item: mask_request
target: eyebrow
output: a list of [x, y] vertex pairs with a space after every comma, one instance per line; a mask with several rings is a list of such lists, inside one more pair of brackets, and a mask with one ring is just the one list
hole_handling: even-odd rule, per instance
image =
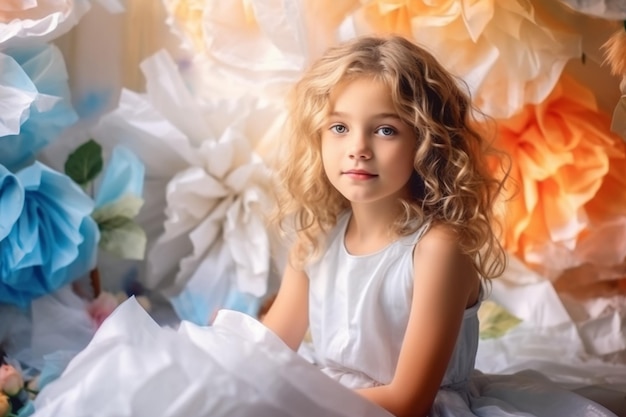
[[[383, 119], [386, 118], [391, 118], [399, 120], [397, 121], [402, 121], [402, 120], [398, 114], [394, 113], [381, 113], [374, 115], [373, 118]], [[344, 117], [346, 118], [350, 116], [346, 113], [342, 112], [334, 112], [334, 111], [329, 114], [329, 116]]]

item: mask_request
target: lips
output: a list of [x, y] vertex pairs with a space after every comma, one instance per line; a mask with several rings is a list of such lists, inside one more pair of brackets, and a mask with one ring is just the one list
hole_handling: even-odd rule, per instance
[[371, 179], [377, 177], [378, 175], [369, 172], [365, 170], [357, 169], [350, 169], [352, 170], [343, 171], [342, 174], [354, 179], [363, 180]]

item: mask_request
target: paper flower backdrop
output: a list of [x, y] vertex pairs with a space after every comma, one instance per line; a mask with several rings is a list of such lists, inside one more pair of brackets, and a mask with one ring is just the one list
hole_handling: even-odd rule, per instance
[[[620, 186], [626, 183], [626, 148], [623, 141], [609, 131], [609, 117], [598, 112], [591, 92], [568, 77], [564, 77], [547, 99], [538, 105], [530, 105], [513, 118], [499, 122], [498, 146], [510, 153], [512, 161], [513, 197], [507, 204], [507, 216], [505, 245], [509, 251], [529, 263], [557, 272], [594, 259], [583, 259], [577, 252], [578, 243], [585, 236], [598, 231], [601, 224], [626, 215], [626, 198]], [[613, 252], [612, 261], [621, 261], [626, 255], [614, 247], [606, 247], [604, 251]]]
[[353, 17], [356, 34], [372, 33], [397, 33], [405, 36], [428, 48], [449, 69], [468, 83], [476, 104], [484, 113], [497, 118], [510, 117], [529, 103], [537, 104], [546, 98], [558, 80], [567, 61], [581, 56], [580, 36], [550, 27], [548, 19], [541, 21], [541, 16], [530, 3], [507, 0], [454, 1], [434, 2], [422, 0], [362, 0], [363, 6]]
[[90, 216], [93, 209], [93, 201], [69, 178], [37, 162], [13, 175], [0, 164], [0, 183], [2, 187], [0, 198], [3, 216], [0, 220], [0, 301], [24, 307], [34, 298], [50, 293], [87, 273], [95, 265], [96, 249], [99, 237], [98, 227]]
[[16, 170], [32, 161], [40, 150], [58, 137], [63, 130], [77, 121], [78, 117], [71, 105], [65, 65], [60, 51], [54, 45], [40, 45], [40, 46], [0, 51], [0, 104], [0, 163], [11, 170]]
[[[281, 100], [286, 89], [293, 84], [307, 64], [329, 45], [358, 35], [395, 33], [403, 35], [428, 48], [450, 69], [468, 84], [475, 102], [483, 111], [497, 119], [514, 120], [517, 113], [526, 114], [528, 108], [551, 102], [548, 97], [557, 88], [568, 61], [582, 59], [582, 32], [576, 28], [589, 18], [558, 2], [550, 4], [501, 0], [427, 2], [400, 0], [343, 0], [329, 4], [304, 0], [290, 2], [245, 0], [232, 1], [166, 0], [165, 5], [171, 15], [171, 24], [193, 51], [195, 60], [186, 70], [186, 80], [199, 94], [264, 97], [270, 100]], [[564, 149], [558, 149], [549, 136], [536, 135], [529, 143], [539, 149], [546, 148], [550, 154], [532, 168], [523, 161], [517, 162], [519, 184], [541, 183], [536, 197], [526, 195], [524, 215], [515, 206], [508, 216], [514, 227], [507, 237], [508, 248], [526, 262], [537, 265], [544, 264], [557, 250], [562, 252], [562, 266], [552, 263], [554, 275], [562, 268], [599, 258], [590, 248], [596, 236], [619, 235], [622, 204], [618, 201], [602, 210], [596, 209], [597, 202], [603, 198], [600, 189], [616, 188], [621, 175], [616, 167], [622, 157], [619, 149], [611, 146], [607, 148], [576, 137], [577, 148], [572, 152], [578, 166], [591, 148], [593, 157], [605, 162], [605, 171], [599, 175], [589, 166], [580, 166], [580, 170], [597, 175], [591, 185], [570, 184], [559, 179], [555, 190], [545, 190], [545, 178], [534, 177], [536, 170], [548, 171], [547, 177], [567, 175], [560, 173]], [[602, 259], [616, 259], [625, 251], [617, 247]], [[595, 121], [595, 128], [610, 136], [602, 121]], [[272, 148], [271, 143], [265, 142], [264, 149]], [[592, 104], [593, 115], [600, 111]], [[561, 139], [569, 139], [564, 132]]]

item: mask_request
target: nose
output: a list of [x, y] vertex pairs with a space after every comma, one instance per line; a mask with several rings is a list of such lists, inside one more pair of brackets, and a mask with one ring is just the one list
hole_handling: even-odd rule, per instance
[[367, 160], [372, 158], [373, 154], [370, 146], [369, 141], [366, 135], [362, 133], [355, 133], [350, 142], [349, 155], [350, 159], [356, 159]]

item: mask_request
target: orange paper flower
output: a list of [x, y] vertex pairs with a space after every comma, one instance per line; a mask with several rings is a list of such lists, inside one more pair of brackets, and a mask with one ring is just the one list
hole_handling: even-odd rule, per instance
[[[547, 270], [560, 271], [592, 259], [581, 259], [577, 250], [580, 239], [594, 232], [591, 227], [626, 215], [626, 152], [623, 141], [609, 131], [610, 118], [598, 112], [592, 93], [568, 77], [564, 77], [545, 101], [535, 106], [526, 106], [520, 114], [499, 123], [498, 145], [512, 157], [511, 179], [516, 192], [506, 206], [505, 247], [527, 263], [542, 266]], [[613, 259], [622, 259], [626, 254], [617, 252]], [[604, 252], [618, 249], [605, 247]]]

